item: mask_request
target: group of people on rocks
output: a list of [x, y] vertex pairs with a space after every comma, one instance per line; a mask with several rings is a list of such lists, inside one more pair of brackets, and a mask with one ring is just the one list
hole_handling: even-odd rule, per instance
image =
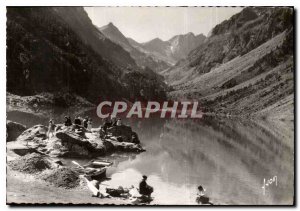
[[[74, 124], [73, 124], [70, 116], [65, 116], [64, 119], [64, 126], [70, 126], [75, 125], [82, 126], [88, 130], [91, 130], [92, 126], [92, 121], [90, 118], [86, 117], [84, 119], [78, 116], [74, 119]], [[144, 200], [149, 202], [152, 200], [151, 197], [151, 193], [152, 195], [154, 188], [147, 184], [147, 176], [143, 174], [141, 182], [139, 184], [139, 192]], [[120, 118], [112, 117], [111, 118], [107, 118], [102, 126], [100, 131], [105, 134], [107, 133], [107, 129], [116, 126], [121, 126], [122, 122]], [[212, 204], [209, 200], [209, 198], [205, 196], [205, 190], [202, 186], [198, 186], [198, 191], [196, 201], [199, 204]], [[48, 132], [48, 138], [49, 138], [51, 134], [53, 136], [55, 132], [56, 128], [56, 126], [53, 119], [50, 119], [49, 123]], [[135, 135], [135, 133], [132, 134]]]
[[[91, 118], [85, 117], [86, 118], [82, 118], [78, 116], [74, 119], [74, 125], [83, 126], [85, 129], [90, 130], [91, 130], [92, 126], [92, 122]], [[52, 136], [53, 136], [57, 127], [55, 124], [53, 119], [50, 119], [49, 122], [48, 131], [47, 135], [49, 139], [51, 135]], [[69, 127], [67, 126], [72, 126], [73, 124], [70, 116], [65, 116], [63, 125]]]
[[[65, 116], [64, 119], [64, 126], [70, 126], [75, 125], [82, 126], [86, 129], [90, 131], [91, 131], [92, 127], [92, 122], [91, 118], [87, 117], [83, 118], [79, 116], [75, 117], [74, 122], [74, 124], [73, 124], [70, 116]], [[122, 122], [120, 118], [112, 117], [111, 118], [107, 118], [104, 123], [101, 127], [101, 131], [104, 136], [107, 132], [107, 129], [111, 127], [117, 126], [121, 126], [122, 124]], [[48, 129], [48, 134], [47, 132], [48, 137], [53, 136], [55, 132], [56, 126], [53, 119], [50, 119]]]
[[[82, 126], [87, 129], [90, 130], [92, 127], [92, 122], [91, 118], [85, 117], [86, 118], [82, 118], [78, 116], [74, 119], [74, 124], [77, 125]], [[72, 121], [70, 117], [71, 116], [65, 116], [65, 118], [64, 125], [66, 126], [70, 126], [72, 125]]]
[[104, 124], [102, 125], [101, 130], [102, 134], [105, 135], [107, 134], [107, 129], [115, 126], [121, 126], [122, 124], [122, 122], [120, 118], [112, 117], [111, 118], [107, 118], [104, 120]]

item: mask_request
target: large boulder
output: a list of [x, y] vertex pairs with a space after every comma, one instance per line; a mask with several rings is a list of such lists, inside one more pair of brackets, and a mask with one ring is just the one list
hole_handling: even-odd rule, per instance
[[[117, 129], [112, 130], [113, 134], [117, 134], [118, 136], [109, 135], [104, 138], [100, 138], [100, 133], [92, 133], [87, 131], [79, 126], [74, 126], [66, 127], [62, 125], [58, 125], [55, 134], [48, 139], [47, 134], [48, 127], [41, 125], [36, 125], [26, 130], [17, 138], [15, 143], [21, 144], [22, 145], [29, 149], [34, 149], [38, 152], [49, 155], [53, 157], [88, 157], [86, 158], [102, 156], [118, 151], [125, 152], [139, 152], [144, 151], [142, 147], [138, 144], [130, 142], [128, 141], [132, 141], [125, 138], [129, 138], [129, 133], [132, 137], [133, 132], [132, 132], [130, 127], [124, 126], [126, 127], [118, 126]], [[122, 130], [124, 134], [120, 132]]]
[[99, 156], [105, 154], [105, 147], [101, 147], [101, 141], [100, 139], [98, 144], [96, 141], [92, 142], [80, 135], [74, 132], [58, 132], [57, 134], [56, 132], [56, 137], [60, 140], [61, 146], [61, 152], [60, 156], [67, 157], [82, 156], [86, 157], [90, 157], [95, 156], [95, 154], [99, 153]]
[[38, 144], [40, 143], [38, 142], [44, 142], [47, 137], [47, 133], [48, 129], [46, 126], [42, 125], [36, 125], [26, 130], [22, 133], [21, 134], [16, 140], [17, 141], [22, 142], [26, 142], [26, 143], [30, 142], [34, 142]]
[[113, 146], [113, 150], [115, 151], [124, 152], [141, 152], [145, 151], [141, 146], [141, 145], [133, 143], [127, 142], [120, 142], [115, 139], [106, 139], [106, 142], [111, 144]]
[[128, 142], [137, 143], [137, 144], [141, 142], [139, 140], [136, 133], [132, 131], [131, 127], [125, 125], [121, 125], [119, 126], [114, 126], [107, 129], [107, 133], [111, 135], [119, 138], [120, 136], [123, 143], [124, 142]]
[[16, 141], [15, 140], [22, 132], [26, 130], [26, 126], [19, 123], [7, 120], [6, 124], [7, 132], [7, 137], [6, 141], [8, 142], [12, 141]]

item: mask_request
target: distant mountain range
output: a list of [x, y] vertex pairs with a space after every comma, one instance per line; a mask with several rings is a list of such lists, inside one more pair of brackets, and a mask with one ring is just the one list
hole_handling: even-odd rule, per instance
[[175, 65], [178, 61], [187, 57], [189, 52], [194, 49], [202, 43], [203, 43], [206, 37], [202, 34], [200, 34], [196, 36], [191, 32], [188, 33], [183, 35], [177, 35], [171, 38], [170, 40], [164, 41], [158, 38], [156, 38], [148, 42], [143, 43], [139, 43], [130, 38], [128, 38], [128, 39], [132, 46], [149, 55], [153, 55], [153, 56], [166, 62], [172, 65]]
[[147, 66], [157, 72], [164, 70], [174, 65], [180, 60], [185, 58], [188, 54], [188, 53], [199, 45], [204, 41], [206, 37], [201, 34], [196, 36], [191, 32], [187, 34], [174, 36], [174, 37], [167, 41], [163, 41], [157, 38], [145, 43], [139, 43], [131, 38], [126, 38], [120, 31], [113, 23], [108, 23], [110, 24], [98, 28], [104, 35], [112, 41], [121, 46], [134, 58], [137, 64], [141, 66]]
[[117, 27], [112, 24], [114, 23], [109, 23], [108, 25], [98, 28], [101, 32], [102, 33], [113, 42], [123, 47], [131, 56], [136, 62], [139, 66], [144, 67], [148, 67], [153, 70], [157, 72], [164, 70], [170, 67], [170, 65], [162, 60], [144, 52], [133, 46], [131, 44], [127, 38], [121, 33]]
[[266, 115], [271, 114], [283, 119], [288, 118], [293, 120], [294, 92], [293, 31], [293, 9], [281, 7], [249, 7], [244, 9], [227, 20], [214, 27], [209, 37], [195, 49], [191, 51], [186, 59], [181, 61], [175, 66], [162, 72], [168, 82], [174, 89], [169, 95], [175, 99], [186, 98], [198, 99], [202, 104], [204, 111], [220, 114], [241, 115], [253, 114]]

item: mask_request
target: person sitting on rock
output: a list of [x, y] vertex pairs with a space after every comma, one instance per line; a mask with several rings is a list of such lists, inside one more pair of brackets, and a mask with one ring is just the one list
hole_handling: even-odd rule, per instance
[[209, 204], [213, 205], [212, 204], [210, 201], [209, 197], [205, 196], [205, 191], [206, 191], [201, 185], [199, 186], [198, 187], [198, 191], [196, 201], [198, 204]]
[[87, 129], [88, 127], [88, 117], [85, 117], [83, 121], [83, 127]]
[[146, 181], [147, 180], [147, 176], [145, 175], [143, 175], [143, 178], [139, 185], [139, 193], [144, 196], [150, 197], [152, 192], [153, 192], [153, 187], [149, 186]]
[[116, 123], [116, 126], [121, 126], [122, 125], [122, 121], [119, 117]]
[[134, 132], [132, 132], [131, 138], [131, 142], [133, 143], [137, 143], [136, 144], [140, 143], [140, 141], [137, 134]]
[[88, 129], [90, 132], [92, 128], [92, 119], [90, 117], [87, 124], [88, 124], [87, 130]]
[[64, 117], [65, 119], [64, 125], [67, 126], [71, 126], [72, 124], [71, 118], [66, 116]]
[[77, 125], [81, 125], [81, 120], [79, 116], [74, 119], [74, 124]]
[[197, 195], [201, 196], [205, 195], [204, 191], [205, 193], [205, 189], [200, 185], [199, 187], [198, 185], [198, 191]]
[[111, 124], [112, 127], [117, 126], [117, 118], [112, 116], [111, 115], [111, 119], [112, 125]]
[[55, 130], [56, 125], [54, 124], [54, 120], [52, 119], [50, 119], [48, 129], [47, 136], [49, 140], [50, 136], [50, 133], [53, 138]]
[[112, 125], [112, 123], [110, 119], [108, 117], [106, 120], [105, 118], [105, 123], [103, 124], [102, 129], [105, 135], [107, 133], [107, 129], [111, 127]]

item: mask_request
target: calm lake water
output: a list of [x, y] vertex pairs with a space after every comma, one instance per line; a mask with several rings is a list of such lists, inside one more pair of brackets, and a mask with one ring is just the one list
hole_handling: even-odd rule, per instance
[[[103, 183], [117, 187], [120, 186], [129, 187], [133, 185], [137, 187], [142, 175], [148, 175], [148, 184], [154, 187], [153, 200], [152, 204], [196, 204], [197, 185], [202, 185], [214, 204], [231, 204], [235, 205], [242, 204], [292, 204], [294, 193], [294, 128], [280, 128], [280, 124], [272, 123], [210, 118], [204, 118], [199, 121], [187, 120], [167, 120], [155, 119], [126, 121], [125, 124], [132, 126], [133, 130], [137, 132], [146, 152], [139, 154], [114, 154], [107, 157], [115, 163], [108, 171], [106, 175], [112, 179]], [[50, 115], [58, 124], [67, 112], [59, 110], [50, 112], [42, 117], [22, 112], [12, 111], [7, 113], [7, 119], [31, 126], [37, 124], [47, 124]], [[263, 189], [264, 179], [268, 180], [277, 176], [277, 185], [273, 183], [265, 188], [265, 195]], [[93, 122], [93, 127], [97, 127], [101, 124], [101, 120], [94, 117]], [[88, 111], [81, 115], [95, 116], [95, 111]], [[82, 165], [87, 160], [79, 160]]]

